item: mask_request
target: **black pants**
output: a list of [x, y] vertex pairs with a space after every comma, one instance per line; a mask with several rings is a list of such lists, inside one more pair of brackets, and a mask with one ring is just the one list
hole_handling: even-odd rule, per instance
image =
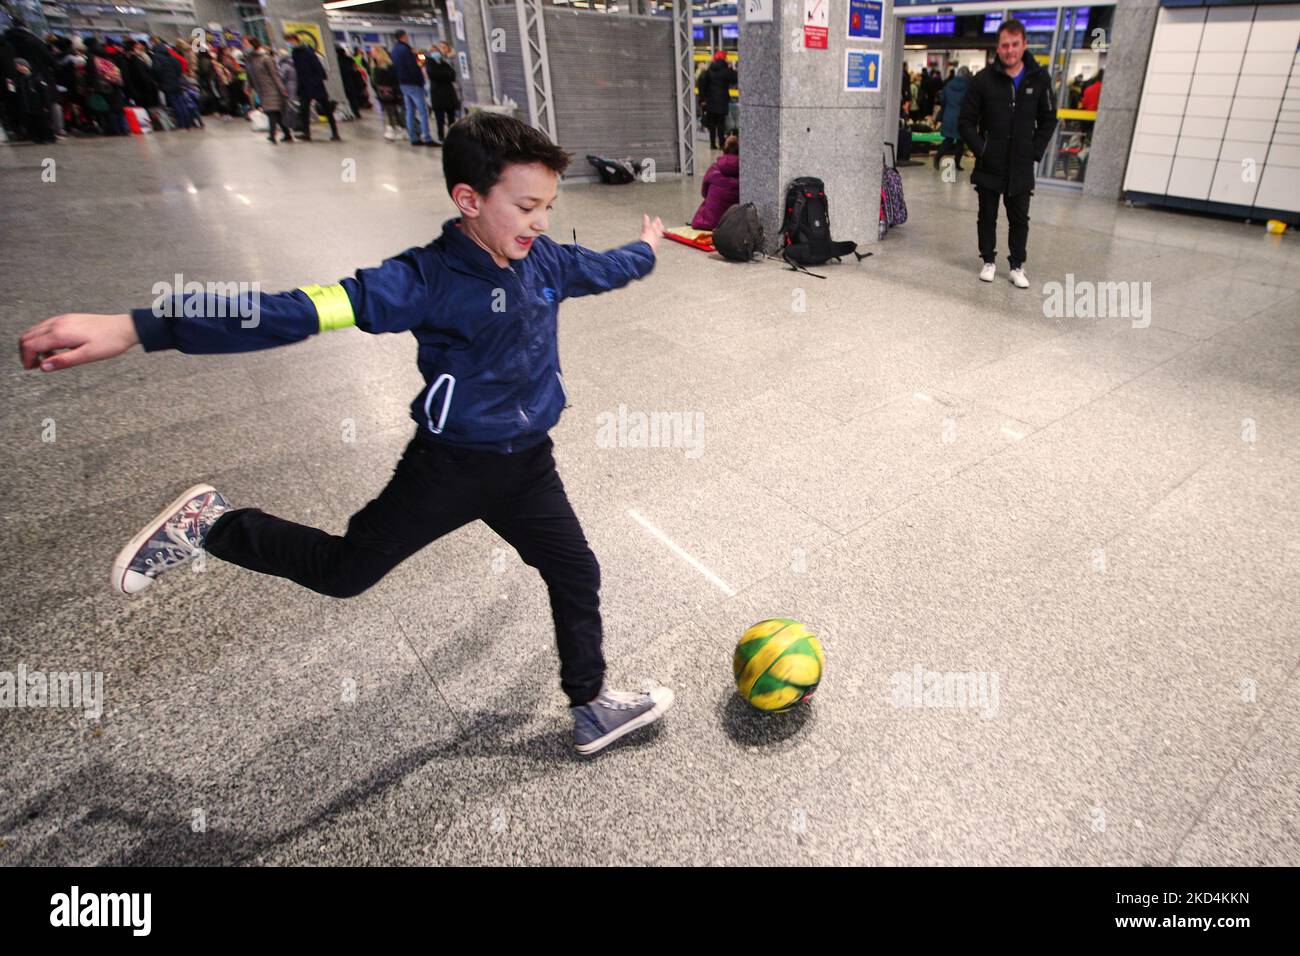
[[435, 118], [437, 133], [437, 137], [440, 141], [445, 139], [445, 135], [446, 129], [455, 122], [455, 110], [449, 109], [438, 109], [436, 108], [432, 110]]
[[960, 163], [964, 150], [964, 146], [961, 140], [945, 137], [936, 149], [933, 162], [936, 169], [940, 167], [942, 158], [947, 155], [955, 156], [955, 169], [962, 170]]
[[214, 524], [205, 540], [206, 552], [249, 569], [286, 578], [324, 595], [345, 598], [361, 594], [397, 565], [438, 538], [472, 521], [482, 520], [514, 548], [526, 563], [538, 569], [548, 588], [561, 665], [561, 685], [575, 707], [596, 698], [603, 682], [602, 629], [599, 607], [600, 572], [556, 470], [550, 438], [524, 452], [508, 455], [459, 450], [415, 437], [407, 447], [387, 487], [351, 519], [342, 538], [251, 509], [229, 511]]
[[[311, 107], [313, 102], [311, 98], [305, 97], [301, 100], [300, 109], [300, 116], [302, 127], [302, 137], [306, 140], [311, 140]], [[332, 138], [338, 138], [338, 131], [334, 115], [335, 103], [328, 99], [317, 101], [328, 117]]]
[[1011, 195], [982, 187], [976, 187], [979, 199], [979, 208], [977, 229], [980, 255], [984, 262], [996, 262], [996, 240], [999, 198], [1007, 211], [1008, 222], [1009, 262], [1012, 269], [1021, 267], [1027, 259], [1027, 242], [1029, 218], [1029, 208], [1032, 192]]
[[711, 148], [718, 149], [724, 145], [727, 114], [723, 113], [705, 113], [705, 123], [710, 135]]
[[292, 140], [292, 134], [289, 128], [285, 123], [282, 110], [268, 110], [264, 111], [268, 119], [268, 137], [272, 143], [276, 142], [276, 130], [278, 126], [282, 130], [285, 140]]

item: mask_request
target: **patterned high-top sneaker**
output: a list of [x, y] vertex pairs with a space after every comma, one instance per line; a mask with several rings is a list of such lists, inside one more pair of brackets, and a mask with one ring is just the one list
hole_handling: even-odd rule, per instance
[[603, 688], [597, 698], [587, 704], [571, 708], [574, 721], [574, 739], [577, 752], [584, 755], [594, 753], [628, 733], [659, 719], [673, 703], [674, 695], [670, 688], [656, 687], [648, 692], [638, 693], [613, 690]]
[[190, 488], [169, 505], [134, 537], [119, 554], [114, 562], [111, 577], [113, 588], [124, 595], [138, 593], [151, 585], [159, 574], [188, 562], [201, 552], [207, 533], [218, 518], [230, 509], [229, 502], [209, 485], [201, 484]]

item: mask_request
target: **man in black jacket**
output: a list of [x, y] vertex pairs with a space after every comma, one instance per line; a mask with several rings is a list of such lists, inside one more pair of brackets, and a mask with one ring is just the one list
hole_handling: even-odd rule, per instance
[[1026, 259], [1030, 200], [1035, 183], [1035, 168], [1051, 140], [1056, 126], [1056, 107], [1049, 75], [1027, 50], [1024, 24], [1013, 19], [1005, 21], [999, 29], [996, 61], [974, 77], [963, 103], [959, 124], [960, 134], [977, 158], [972, 178], [979, 197], [978, 234], [980, 254], [984, 264], [978, 277], [990, 283], [995, 276], [997, 211], [1000, 198], [1005, 206], [1009, 222], [1010, 279], [1019, 289], [1030, 287], [1022, 267]]
[[331, 141], [340, 141], [334, 112], [335, 104], [328, 96], [326, 85], [327, 74], [314, 45], [304, 41], [303, 36], [286, 32], [285, 39], [291, 44], [293, 61], [296, 73], [302, 132], [301, 138], [307, 142], [311, 142], [311, 110], [313, 102], [327, 116], [331, 132]]
[[728, 64], [725, 51], [717, 50], [711, 63], [698, 82], [698, 96], [705, 110], [705, 121], [710, 135], [711, 149], [721, 149], [725, 138], [726, 123], [731, 103], [730, 91], [738, 82], [738, 72]]

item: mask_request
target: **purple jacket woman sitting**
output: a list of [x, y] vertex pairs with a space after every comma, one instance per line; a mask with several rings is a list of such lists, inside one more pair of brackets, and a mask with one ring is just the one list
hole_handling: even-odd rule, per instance
[[705, 230], [714, 229], [726, 211], [740, 201], [738, 141], [734, 135], [727, 138], [723, 153], [706, 172], [702, 186], [703, 201], [691, 222], [693, 228]]

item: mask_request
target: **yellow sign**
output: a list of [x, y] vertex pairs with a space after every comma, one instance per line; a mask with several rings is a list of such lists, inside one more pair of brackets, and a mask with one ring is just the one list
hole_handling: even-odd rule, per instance
[[[324, 55], [327, 63], [329, 58], [326, 52], [327, 48], [324, 44], [319, 25], [311, 22], [295, 22], [286, 20], [282, 21], [283, 33], [290, 35], [296, 35], [304, 42], [313, 47], [317, 53]], [[328, 66], [325, 67], [328, 73]]]

